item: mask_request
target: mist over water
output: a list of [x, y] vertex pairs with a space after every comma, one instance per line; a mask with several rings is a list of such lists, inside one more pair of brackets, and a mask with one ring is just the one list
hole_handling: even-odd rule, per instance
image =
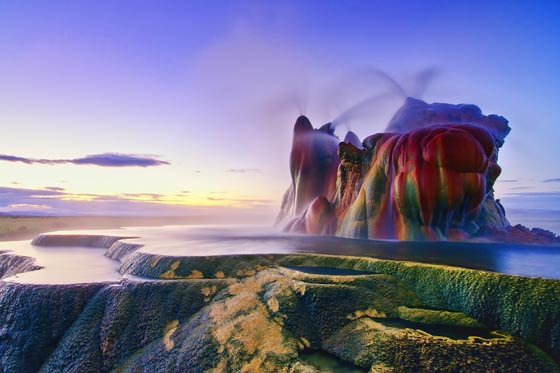
[[[232, 226], [200, 225], [195, 226], [142, 227], [111, 230], [69, 231], [63, 234], [100, 235], [138, 237], [120, 240], [125, 243], [142, 245], [139, 251], [155, 255], [176, 257], [272, 254], [317, 254], [359, 256], [395, 260], [402, 260], [425, 263], [440, 264], [526, 276], [560, 279], [560, 275], [557, 270], [560, 266], [560, 250], [556, 247], [546, 246], [487, 243], [389, 241], [362, 240], [310, 235], [288, 235], [266, 226]], [[19, 274], [3, 280], [17, 282], [39, 284], [60, 284], [98, 282], [117, 282], [129, 276], [118, 273], [119, 262], [104, 256], [106, 249], [96, 248], [50, 246], [46, 247], [32, 246], [29, 241], [0, 242], [0, 249], [9, 251], [13, 254], [34, 257], [43, 269]]]
[[120, 280], [122, 276], [118, 271], [119, 263], [104, 256], [105, 249], [101, 248], [79, 247], [40, 247], [31, 245], [30, 241], [13, 241], [11, 242], [0, 242], [0, 249], [9, 251], [15, 254], [36, 258], [36, 264], [45, 268], [38, 270], [20, 273], [1, 281], [6, 281], [33, 284], [66, 284], [100, 282], [115, 282]]

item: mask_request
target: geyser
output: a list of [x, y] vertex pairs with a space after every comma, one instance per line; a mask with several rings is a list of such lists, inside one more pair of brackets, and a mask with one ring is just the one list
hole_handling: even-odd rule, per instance
[[[334, 235], [352, 238], [418, 240], [460, 240], [483, 237], [492, 239], [502, 237], [498, 234], [520, 228], [511, 226], [506, 218], [504, 209], [494, 197], [493, 185], [502, 171], [498, 163], [498, 152], [510, 130], [507, 119], [497, 115], [484, 115], [476, 105], [431, 103], [408, 97], [404, 104], [396, 113], [387, 126], [387, 132], [369, 136], [362, 142], [350, 131], [342, 142], [334, 135], [334, 128], [330, 123], [315, 130], [307, 117], [301, 116], [296, 121], [290, 160], [292, 184], [284, 196], [278, 222], [284, 224], [287, 231], [303, 233]], [[530, 232], [523, 237], [525, 241], [542, 241], [540, 232]]]

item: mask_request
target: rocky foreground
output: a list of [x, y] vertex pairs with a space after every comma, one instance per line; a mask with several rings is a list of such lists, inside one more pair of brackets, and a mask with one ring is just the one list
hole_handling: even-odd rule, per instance
[[[116, 283], [95, 283], [68, 285], [38, 285], [0, 282], [0, 371], [5, 372], [139, 372], [206, 372], [317, 372], [321, 369], [304, 357], [311, 351], [324, 351], [334, 359], [348, 362], [365, 372], [407, 372], [430, 371], [465, 372], [552, 372], [560, 370], [560, 281], [520, 277], [451, 267], [365, 258], [318, 255], [247, 255], [212, 257], [178, 257], [157, 255], [138, 250], [140, 246], [101, 237], [66, 239], [68, 244], [74, 240], [108, 247], [106, 255], [121, 262], [120, 272], [133, 276]], [[8, 272], [5, 265], [0, 265], [0, 276], [6, 277], [18, 269], [23, 271], [36, 269], [28, 259], [15, 260], [2, 254], [0, 261], [10, 260], [14, 264]], [[57, 243], [48, 238], [42, 244]]]

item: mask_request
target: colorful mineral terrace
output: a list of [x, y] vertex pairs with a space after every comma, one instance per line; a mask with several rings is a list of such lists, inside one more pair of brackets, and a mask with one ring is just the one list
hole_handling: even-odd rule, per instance
[[[424, 242], [388, 243], [300, 235], [250, 236], [236, 228], [170, 226], [157, 228], [129, 228], [108, 232], [90, 231], [44, 234], [33, 239], [33, 248], [26, 242], [5, 243], [15, 250], [0, 254], [0, 372], [277, 372], [281, 373], [358, 372], [560, 372], [560, 286], [557, 255], [550, 271], [540, 271], [554, 278], [536, 278], [443, 265], [381, 259], [359, 255], [331, 255], [326, 244], [340, 249], [344, 241], [357, 241], [369, 251], [375, 246], [415, 246], [412, 251], [419, 252]], [[490, 243], [467, 244], [446, 242], [428, 246], [466, 246], [471, 254], [479, 245], [484, 251], [496, 254]], [[113, 271], [94, 271], [97, 264], [103, 263]], [[301, 253], [295, 249], [314, 247], [316, 252]], [[23, 256], [34, 253], [41, 258]]]
[[[511, 228], [502, 205], [494, 197], [493, 185], [502, 171], [498, 163], [498, 153], [510, 129], [505, 118], [495, 115], [484, 115], [476, 105], [428, 104], [418, 99], [408, 98], [389, 123], [385, 132], [369, 136], [361, 144], [355, 133], [349, 132], [342, 143], [334, 134], [334, 126], [329, 123], [316, 130], [303, 115], [296, 120], [290, 162], [292, 184], [284, 196], [278, 222], [285, 224], [287, 231], [303, 233], [334, 235], [353, 238], [414, 240], [458, 240], [477, 239], [504, 240]], [[521, 238], [523, 242], [547, 242], [558, 241], [558, 237], [538, 231], [527, 231]]]

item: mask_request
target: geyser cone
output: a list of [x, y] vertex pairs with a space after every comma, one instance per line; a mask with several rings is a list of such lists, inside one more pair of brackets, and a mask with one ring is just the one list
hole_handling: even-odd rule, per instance
[[311, 123], [307, 117], [303, 115], [302, 115], [297, 118], [297, 119], [294, 126], [294, 135], [295, 137], [296, 133], [301, 133], [314, 130], [313, 129], [313, 127]]
[[336, 187], [336, 175], [339, 163], [337, 152], [339, 140], [333, 133], [334, 129], [330, 124], [325, 125], [316, 131], [305, 116], [299, 116], [294, 126], [294, 134], [290, 159], [290, 167], [293, 184], [294, 196], [293, 213], [297, 216], [304, 212], [315, 197], [323, 196], [331, 201], [334, 196]]
[[299, 223], [286, 226], [301, 232], [328, 234], [332, 229], [322, 229], [321, 225], [336, 224], [336, 235], [345, 237], [414, 240], [464, 239], [484, 235], [487, 228], [506, 229], [509, 225], [502, 207], [494, 200], [493, 185], [501, 170], [497, 163], [499, 148], [510, 129], [506, 119], [497, 115], [484, 115], [477, 106], [466, 104], [429, 103], [409, 97], [389, 122], [387, 132], [369, 136], [361, 143], [355, 133], [349, 131], [340, 145], [334, 133], [337, 121], [330, 122], [315, 130], [306, 117], [301, 116], [296, 120], [290, 161], [292, 177], [292, 185], [286, 194], [280, 216], [296, 218]]
[[355, 146], [356, 148], [361, 149], [362, 149], [362, 145], [360, 140], [358, 136], [352, 131], [348, 131], [348, 132], [345, 137], [343, 142], [351, 144]]

